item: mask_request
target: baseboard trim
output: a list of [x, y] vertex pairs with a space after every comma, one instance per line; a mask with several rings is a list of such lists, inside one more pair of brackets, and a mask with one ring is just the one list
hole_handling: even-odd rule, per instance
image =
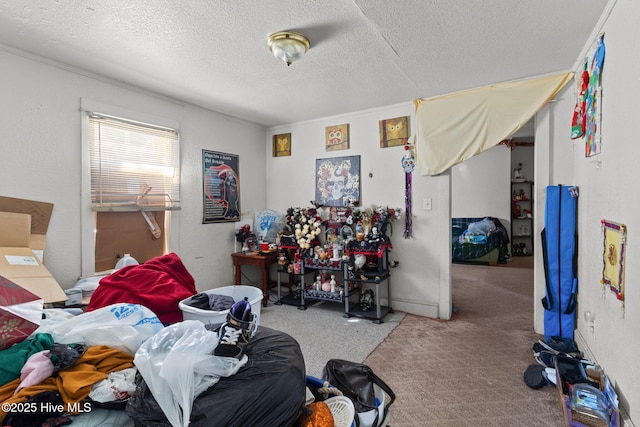
[[424, 302], [419, 302], [414, 300], [400, 299], [393, 299], [393, 308], [397, 310], [416, 315], [434, 318], [439, 318], [439, 309], [438, 305], [434, 303]]

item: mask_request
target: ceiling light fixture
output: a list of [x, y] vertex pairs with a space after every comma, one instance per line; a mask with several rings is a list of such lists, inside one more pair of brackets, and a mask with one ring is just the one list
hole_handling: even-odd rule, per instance
[[299, 59], [310, 47], [310, 43], [307, 37], [299, 33], [287, 31], [282, 31], [271, 34], [268, 38], [268, 47], [276, 58], [285, 62], [288, 66], [293, 62]]

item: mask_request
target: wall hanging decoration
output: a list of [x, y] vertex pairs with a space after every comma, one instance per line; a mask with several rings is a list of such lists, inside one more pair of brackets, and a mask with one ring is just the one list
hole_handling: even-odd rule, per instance
[[586, 112], [587, 91], [590, 77], [588, 67], [588, 62], [585, 60], [583, 72], [579, 74], [577, 72], [575, 76], [576, 84], [576, 99], [573, 116], [572, 115], [571, 132], [571, 139], [577, 139], [584, 136], [586, 128], [586, 117], [585, 110]]
[[413, 147], [408, 144], [404, 145], [405, 153], [402, 159], [402, 167], [405, 174], [405, 230], [403, 236], [405, 239], [412, 238], [412, 173], [415, 168], [415, 161], [413, 153]]
[[603, 219], [601, 222], [601, 226], [603, 234], [603, 270], [601, 282], [604, 288], [608, 287], [623, 304], [624, 300], [624, 275], [626, 259], [625, 260], [626, 240], [626, 225]]
[[349, 124], [342, 124], [340, 125], [330, 126], [325, 128], [325, 143], [326, 151], [331, 151], [344, 150], [349, 148]]
[[240, 221], [240, 204], [239, 157], [236, 155], [204, 150], [202, 151], [203, 171], [203, 223], [210, 223], [236, 221]]
[[596, 43], [594, 51], [590, 61], [589, 70], [589, 82], [586, 96], [585, 113], [586, 117], [585, 132], [585, 156], [590, 157], [599, 154], [601, 150], [601, 98], [602, 94], [601, 79], [601, 73], [604, 63], [605, 53], [604, 34], [602, 34]]
[[350, 206], [359, 204], [360, 200], [360, 156], [344, 156], [334, 158], [316, 159], [315, 202], [321, 205], [328, 206]]
[[380, 147], [383, 148], [395, 146], [401, 146], [407, 143], [409, 135], [409, 117], [407, 116], [388, 119], [379, 121], [380, 141]]
[[284, 134], [273, 135], [272, 150], [272, 157], [278, 157], [291, 156], [291, 133]]

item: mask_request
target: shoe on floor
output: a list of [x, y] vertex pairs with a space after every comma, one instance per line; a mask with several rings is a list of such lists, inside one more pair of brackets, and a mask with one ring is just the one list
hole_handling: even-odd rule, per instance
[[544, 350], [543, 350], [533, 354], [535, 359], [538, 363], [546, 368], [555, 368], [555, 363], [557, 354]]
[[250, 339], [253, 334], [254, 326], [254, 315], [251, 311], [251, 307], [246, 297], [244, 300], [236, 302], [229, 311], [227, 315], [227, 321], [223, 323], [219, 330], [219, 339], [218, 344], [214, 350], [214, 355], [222, 357], [232, 357], [240, 360], [244, 354], [244, 350]]

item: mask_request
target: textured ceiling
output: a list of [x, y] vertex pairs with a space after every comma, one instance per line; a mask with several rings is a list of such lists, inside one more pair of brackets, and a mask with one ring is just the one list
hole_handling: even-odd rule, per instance
[[[485, 0], [481, 1], [457, 0], [251, 0], [247, 1], [197, 0], [137, 0], [131, 3], [118, 0], [0, 0], [0, 49], [27, 52], [269, 127], [385, 106], [500, 82], [571, 70], [582, 53], [608, 0]], [[267, 48], [267, 35], [280, 30], [295, 30], [308, 36], [312, 47], [302, 59], [288, 67], [274, 58]]]

